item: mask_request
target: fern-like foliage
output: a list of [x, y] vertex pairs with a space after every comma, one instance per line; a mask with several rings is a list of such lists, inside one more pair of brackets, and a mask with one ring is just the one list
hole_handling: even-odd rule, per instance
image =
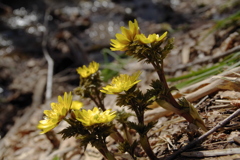
[[136, 157], [134, 155], [134, 152], [138, 144], [138, 143], [139, 142], [135, 141], [131, 144], [127, 141], [123, 141], [125, 142], [119, 143], [119, 145], [118, 149], [123, 153], [128, 152], [132, 157]]
[[59, 132], [58, 134], [61, 134], [63, 139], [74, 137], [76, 137], [80, 135], [90, 134], [89, 133], [89, 131], [84, 128], [81, 123], [76, 121], [76, 123], [74, 123], [66, 128]]

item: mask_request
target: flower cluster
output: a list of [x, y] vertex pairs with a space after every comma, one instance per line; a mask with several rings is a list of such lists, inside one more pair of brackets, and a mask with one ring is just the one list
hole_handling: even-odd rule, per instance
[[111, 110], [102, 111], [95, 107], [91, 110], [86, 111], [85, 109], [80, 109], [83, 107], [83, 103], [78, 101], [72, 101], [72, 97], [71, 93], [68, 94], [65, 92], [63, 97], [59, 96], [58, 98], [58, 102], [56, 103], [51, 103], [51, 106], [52, 110], [45, 110], [44, 112], [45, 116], [46, 116], [44, 120], [40, 120], [38, 125], [37, 128], [42, 130], [41, 134], [45, 133], [51, 130], [57, 126], [67, 115], [69, 112], [73, 111], [74, 115], [75, 113], [76, 120], [80, 121], [85, 126], [91, 126], [95, 124], [107, 123], [112, 121], [115, 117], [116, 116], [116, 112], [111, 112]]
[[[136, 145], [140, 145], [150, 159], [158, 159], [151, 148], [150, 144], [148, 140], [149, 138], [147, 134], [149, 130], [153, 128], [156, 123], [152, 121], [145, 125], [145, 111], [149, 109], [149, 105], [155, 102], [164, 108], [172, 111], [182, 116], [188, 121], [195, 124], [205, 130], [206, 128], [196, 109], [184, 98], [180, 99], [177, 102], [170, 92], [176, 87], [169, 87], [164, 75], [163, 64], [164, 59], [173, 47], [173, 40], [166, 41], [167, 31], [161, 35], [155, 33], [147, 36], [141, 33], [136, 19], [134, 22], [129, 21], [129, 28], [121, 27], [121, 33], [116, 33], [116, 39], [111, 39], [111, 51], [125, 51], [127, 55], [135, 57], [138, 61], [142, 61], [152, 64], [158, 76], [158, 80], [152, 80], [150, 87], [146, 92], [142, 92], [137, 86], [141, 72], [139, 71], [131, 75], [121, 74], [113, 78], [110, 84], [103, 86], [103, 82], [101, 74], [99, 70], [99, 63], [93, 61], [88, 66], [84, 66], [77, 68], [77, 72], [80, 76], [80, 82], [78, 87], [74, 89], [74, 93], [83, 99], [89, 99], [97, 106], [89, 110], [84, 109], [82, 101], [72, 101], [72, 94], [65, 92], [63, 97], [59, 96], [57, 103], [51, 103], [52, 110], [44, 110], [45, 117], [44, 120], [40, 120], [37, 127], [45, 133], [53, 129], [64, 119], [70, 126], [59, 132], [65, 140], [65, 138], [76, 137], [81, 140], [81, 145], [85, 146], [90, 143], [94, 146], [108, 159], [115, 160], [114, 155], [107, 149], [106, 140], [106, 136], [111, 136], [116, 142], [120, 142], [120, 150], [129, 153], [133, 159], [137, 159], [135, 152]], [[111, 109], [105, 109], [104, 101], [106, 94], [117, 94], [116, 103], [119, 106], [126, 106], [133, 113], [111, 111]], [[139, 135], [138, 140], [134, 141], [131, 136], [129, 129], [135, 130]], [[121, 135], [115, 127], [114, 121], [120, 123], [123, 129], [123, 133]], [[137, 123], [129, 122], [127, 118], [133, 114], [137, 117]]]

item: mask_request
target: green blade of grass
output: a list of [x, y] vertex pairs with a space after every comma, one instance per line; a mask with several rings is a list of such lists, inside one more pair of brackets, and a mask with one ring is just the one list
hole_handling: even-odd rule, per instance
[[[231, 69], [235, 67], [240, 66], [240, 52], [237, 52], [225, 57], [222, 61], [218, 63], [211, 67], [202, 69], [201, 70], [189, 73], [189, 74], [174, 78], [172, 78], [167, 81], [172, 82], [182, 81], [175, 86], [180, 89], [181, 88], [185, 87], [203, 80], [211, 76], [221, 73], [222, 71]], [[183, 81], [184, 80], [186, 81]]]

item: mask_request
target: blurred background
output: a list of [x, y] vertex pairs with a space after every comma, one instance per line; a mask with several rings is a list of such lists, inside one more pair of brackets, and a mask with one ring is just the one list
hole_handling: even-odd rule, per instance
[[[33, 101], [35, 106], [42, 104], [45, 99], [44, 93], [45, 89], [41, 92], [37, 87], [43, 82], [45, 82], [48, 68], [47, 62], [44, 56], [44, 51], [51, 57], [54, 62], [53, 76], [53, 84], [52, 97], [60, 95], [65, 91], [70, 91], [78, 85], [79, 81], [75, 69], [82, 65], [86, 65], [93, 60], [103, 64], [116, 60], [116, 56], [126, 58], [120, 53], [113, 53], [108, 49], [110, 46], [110, 39], [115, 38], [115, 34], [120, 32], [120, 26], [127, 26], [129, 20], [137, 19], [142, 32], [146, 34], [153, 33], [161, 33], [168, 31], [170, 37], [176, 37], [176, 48], [169, 57], [169, 61], [166, 65], [168, 73], [173, 76], [176, 74], [181, 75], [182, 71], [170, 70], [179, 66], [177, 65], [190, 62], [195, 58], [199, 58], [219, 53], [219, 48], [223, 47], [222, 43], [230, 34], [235, 33], [235, 39], [225, 47], [222, 51], [232, 48], [239, 44], [239, 22], [240, 0], [194, 0], [190, 1], [186, 0], [83, 0], [1, 0], [0, 3], [0, 139], [4, 137], [14, 124], [16, 117], [22, 116], [25, 112], [27, 107], [32, 106]], [[220, 28], [224, 28], [221, 33], [215, 34], [212, 33]], [[204, 44], [197, 46], [204, 37]], [[37, 100], [33, 96], [39, 94]], [[184, 54], [189, 58], [182, 58]]]

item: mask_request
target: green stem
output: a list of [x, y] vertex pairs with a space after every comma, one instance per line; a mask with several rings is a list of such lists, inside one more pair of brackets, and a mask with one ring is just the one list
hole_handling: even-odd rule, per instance
[[89, 94], [90, 99], [94, 102], [97, 107], [99, 107], [104, 111], [106, 111], [100, 107], [100, 106], [98, 102], [95, 98], [94, 96], [90, 95]]
[[63, 120], [65, 120], [68, 124], [72, 125], [73, 124], [69, 119], [63, 118]]
[[99, 151], [106, 159], [111, 160], [116, 160], [114, 156], [108, 149], [106, 145], [106, 137], [101, 135], [101, 133], [97, 132], [95, 136], [97, 138], [93, 141], [95, 141], [94, 143], [90, 143], [95, 147], [99, 150]]
[[134, 103], [136, 102], [136, 99], [131, 99], [133, 100], [130, 100], [131, 107], [132, 105], [133, 107], [132, 106], [133, 110], [135, 113], [137, 117], [139, 124], [144, 124], [144, 111], [142, 111], [138, 104]]
[[[181, 112], [182, 108], [179, 104], [175, 99], [171, 93], [172, 92], [167, 92], [169, 93], [165, 96], [168, 98], [164, 99], [169, 103], [175, 108], [180, 111], [176, 112], [174, 112], [185, 118], [188, 122], [193, 123], [194, 123], [194, 119], [190, 114], [185, 112]], [[165, 76], [163, 68], [163, 61], [161, 61], [160, 66], [158, 62], [154, 63], [154, 61], [152, 64], [157, 72], [158, 75], [160, 80], [163, 84], [165, 86], [166, 90], [170, 90], [169, 89]]]
[[100, 107], [104, 112], [106, 109], [103, 103], [101, 97], [100, 99], [100, 94], [101, 94], [99, 90], [96, 88], [95, 87], [96, 97], [98, 101], [98, 107]]
[[189, 122], [194, 123], [195, 120], [194, 119], [189, 113], [189, 112], [184, 111], [183, 109], [179, 109], [175, 107], [170, 103], [165, 100], [157, 100], [156, 102], [161, 106], [167, 110], [173, 111], [174, 112], [179, 115], [183, 117]]
[[145, 135], [140, 135], [140, 143], [142, 147], [148, 156], [151, 160], [158, 160], [158, 159], [153, 152], [150, 146], [147, 135], [143, 134]]
[[[140, 143], [142, 147], [148, 156], [151, 160], [156, 160], [158, 159], [153, 152], [148, 141], [148, 138], [146, 134], [143, 134], [139, 133], [140, 135]], [[140, 125], [144, 125], [144, 109], [140, 106], [138, 104], [134, 103], [134, 100], [131, 100], [131, 105], [136, 115], [138, 120], [138, 124]]]
[[[139, 133], [140, 135], [140, 143], [142, 147], [148, 156], [151, 160], [157, 160], [157, 158], [154, 154], [152, 150], [148, 141], [148, 138], [146, 134], [142, 135], [141, 134], [142, 133]], [[134, 110], [138, 119], [138, 123], [141, 125], [144, 125], [144, 110], [141, 110], [142, 108], [138, 106], [134, 108]], [[134, 102], [132, 102], [132, 106], [135, 106]]]
[[144, 124], [144, 115], [138, 110], [140, 109], [136, 109], [134, 110], [138, 120], [139, 124]]
[[111, 160], [116, 160], [114, 156], [107, 148], [105, 144], [103, 144], [101, 148], [97, 148], [99, 151], [106, 159]]
[[[169, 89], [164, 73], [163, 66], [163, 62], [162, 60], [160, 66], [159, 63], [155, 63], [153, 62], [152, 64], [157, 72], [158, 75], [160, 80], [163, 84], [165, 86], [166, 90], [170, 90]], [[181, 109], [181, 107], [175, 99], [170, 92], [166, 95], [167, 97], [166, 101], [173, 105], [176, 108]]]
[[106, 109], [102, 101], [102, 100], [99, 95], [100, 93], [98, 89], [97, 88], [93, 89], [95, 90], [94, 97], [93, 95], [89, 95], [89, 97], [96, 105], [98, 107], [102, 109], [102, 111], [105, 111]]
[[110, 134], [111, 137], [117, 142], [124, 142], [124, 138], [122, 136], [118, 131], [116, 127], [115, 127], [112, 129], [116, 132]]
[[133, 144], [133, 140], [132, 137], [129, 132], [126, 124], [124, 123], [122, 123], [124, 132], [127, 140], [131, 146]]

